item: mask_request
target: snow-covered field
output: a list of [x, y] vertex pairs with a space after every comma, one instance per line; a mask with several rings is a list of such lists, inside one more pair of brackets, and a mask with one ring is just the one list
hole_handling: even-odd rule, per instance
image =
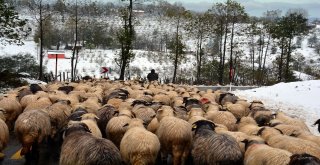
[[287, 83], [280, 83], [272, 86], [253, 89], [249, 90], [239, 91], [232, 92], [240, 97], [245, 98], [249, 101], [256, 100], [261, 100], [266, 106], [268, 108], [275, 111], [282, 111], [291, 116], [300, 118], [306, 122], [312, 132], [317, 135], [320, 135], [316, 127], [312, 127], [313, 123], [318, 119], [320, 119], [320, 80], [309, 80], [311, 81], [306, 81]]

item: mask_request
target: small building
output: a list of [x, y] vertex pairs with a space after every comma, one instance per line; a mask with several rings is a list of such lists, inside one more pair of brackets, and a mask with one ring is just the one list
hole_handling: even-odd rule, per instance
[[48, 59], [56, 59], [56, 58], [60, 59], [64, 59], [65, 57], [65, 51], [63, 50], [49, 50], [47, 51]]

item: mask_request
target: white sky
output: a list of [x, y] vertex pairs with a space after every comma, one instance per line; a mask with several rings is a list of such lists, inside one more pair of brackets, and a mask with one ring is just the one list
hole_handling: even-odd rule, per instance
[[[241, 3], [249, 14], [255, 16], [262, 16], [262, 14], [268, 10], [274, 10], [279, 9], [283, 11], [284, 14], [288, 9], [295, 8], [302, 8], [307, 10], [309, 14], [309, 17], [314, 18], [319, 18], [320, 16], [320, 0], [236, 0], [236, 1]], [[211, 8], [213, 3], [220, 2], [224, 2], [227, 0], [167, 0], [170, 2], [181, 2], [186, 8], [190, 10], [201, 11], [205, 11], [210, 8]]]

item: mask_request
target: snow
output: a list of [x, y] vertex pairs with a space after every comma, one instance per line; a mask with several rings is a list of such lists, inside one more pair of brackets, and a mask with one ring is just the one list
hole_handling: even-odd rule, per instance
[[295, 71], [293, 71], [295, 77], [296, 77], [301, 80], [313, 80], [316, 78], [312, 76], [301, 72]]
[[319, 135], [317, 128], [312, 126], [315, 121], [320, 118], [320, 100], [319, 102], [320, 94], [320, 80], [309, 80], [311, 81], [306, 81], [286, 83], [281, 83], [271, 86], [267, 87], [263, 87], [249, 90], [239, 91], [235, 91], [234, 94], [249, 101], [256, 100], [261, 100], [266, 106], [268, 108], [274, 111], [282, 111], [291, 116], [299, 118], [303, 120], [308, 126], [313, 134]]

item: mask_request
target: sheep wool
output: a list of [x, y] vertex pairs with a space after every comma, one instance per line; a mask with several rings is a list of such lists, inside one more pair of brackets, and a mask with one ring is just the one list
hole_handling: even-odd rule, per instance
[[[132, 119], [129, 125], [129, 127], [127, 131], [124, 135], [121, 141], [120, 146], [120, 152], [122, 157], [127, 164], [137, 165], [146, 164], [155, 164], [158, 153], [160, 149], [160, 143], [158, 137], [154, 134], [146, 130], [143, 125], [143, 121], [140, 119]], [[135, 125], [134, 127], [135, 123], [137, 123], [136, 126]]]
[[226, 134], [218, 134], [214, 131], [215, 125], [210, 121], [200, 120], [193, 124], [192, 130], [195, 131], [194, 135], [194, 139], [192, 147], [192, 153], [193, 163], [196, 165], [211, 164], [215, 165], [224, 164], [241, 164], [243, 159], [243, 155], [241, 151], [240, 147], [237, 142], [234, 138]]
[[290, 157], [292, 154], [288, 151], [276, 148], [273, 148], [265, 144], [253, 143], [247, 147], [244, 158], [244, 165], [286, 165], [289, 163], [290, 159]]
[[[2, 154], [2, 152], [7, 145], [9, 140], [9, 130], [6, 124], [3, 119], [4, 117], [4, 115], [1, 114], [5, 112], [4, 111], [3, 109], [0, 109], [0, 161], [4, 158], [4, 154]], [[2, 115], [3, 117], [1, 117]]]
[[66, 137], [63, 142], [60, 155], [61, 155], [59, 163], [61, 165], [121, 165], [122, 163], [121, 156], [119, 151], [115, 145], [109, 140], [95, 137], [88, 132], [88, 128], [82, 123], [77, 124], [79, 125], [74, 125], [68, 128], [66, 132]]
[[[172, 154], [173, 156], [173, 164], [176, 165], [184, 164], [186, 161], [187, 157], [189, 154], [192, 142], [192, 139], [191, 124], [181, 119], [171, 116], [164, 116], [160, 121], [159, 126], [156, 132], [156, 134], [158, 137], [160, 141], [161, 147], [161, 153], [164, 154]], [[166, 156], [168, 155], [163, 155]]]
[[51, 131], [51, 127], [50, 118], [48, 113], [41, 110], [31, 110], [24, 112], [20, 115], [19, 116], [15, 123], [15, 125], [14, 130], [23, 148], [22, 147], [21, 155], [25, 155], [26, 153], [30, 152], [32, 144], [35, 143], [41, 143], [45, 138], [49, 136]]

